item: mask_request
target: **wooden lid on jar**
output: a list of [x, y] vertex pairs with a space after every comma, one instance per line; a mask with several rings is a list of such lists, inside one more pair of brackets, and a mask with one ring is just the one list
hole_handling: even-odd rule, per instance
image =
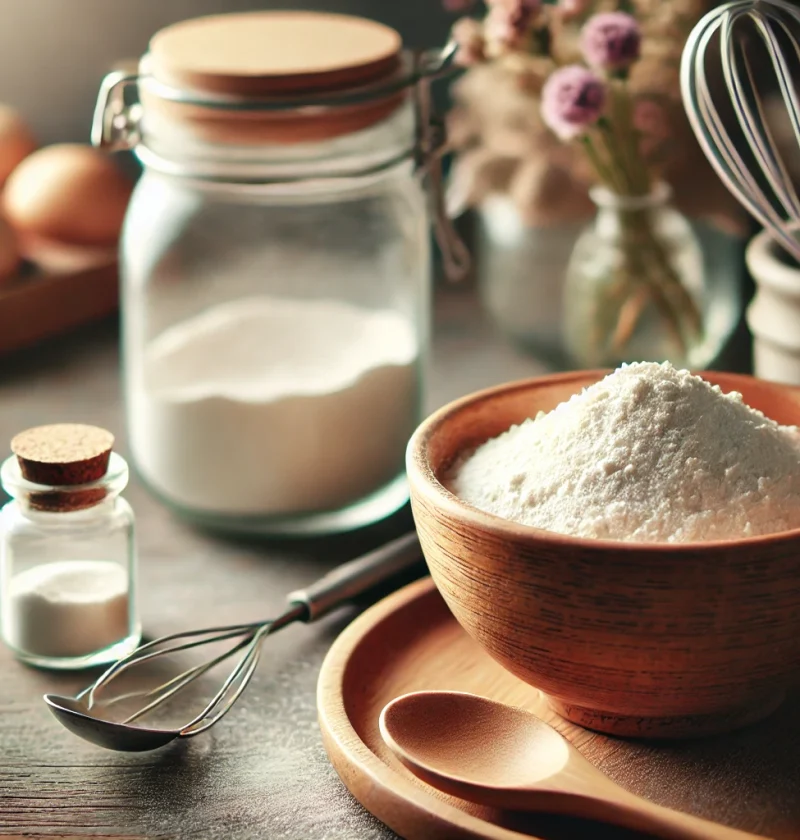
[[[148, 54], [142, 59], [140, 93], [145, 108], [155, 107], [190, 125], [208, 139], [244, 143], [264, 141], [288, 143], [320, 140], [363, 129], [387, 117], [398, 106], [403, 94], [395, 94], [348, 105], [282, 111], [248, 106], [248, 101], [299, 97], [344, 92], [388, 79], [399, 69], [403, 42], [396, 31], [380, 23], [353, 16], [315, 12], [264, 11], [218, 15], [184, 21], [162, 29], [151, 40]], [[191, 95], [195, 100], [227, 98], [233, 103], [231, 109], [175, 102], [166, 97], [158, 97], [158, 88], [148, 89], [146, 78]]]

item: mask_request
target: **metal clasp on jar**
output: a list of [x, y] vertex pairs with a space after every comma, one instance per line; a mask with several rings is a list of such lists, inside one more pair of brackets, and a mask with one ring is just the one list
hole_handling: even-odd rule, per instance
[[[416, 120], [415, 146], [404, 155], [414, 157], [417, 172], [425, 181], [430, 202], [434, 236], [441, 252], [445, 274], [450, 281], [460, 280], [468, 273], [471, 263], [470, 252], [455, 230], [445, 208], [444, 185], [441, 162], [446, 149], [446, 133], [444, 124], [434, 109], [431, 90], [432, 82], [452, 72], [455, 44], [450, 42], [442, 50], [423, 50], [405, 53], [405, 67], [393, 78], [355, 90], [291, 99], [284, 98], [235, 101], [227, 97], [199, 98], [190, 92], [158, 83], [158, 96], [174, 102], [212, 108], [286, 111], [301, 108], [346, 106], [396, 94], [405, 89], [412, 90]], [[138, 100], [139, 74], [115, 70], [103, 79], [93, 117], [91, 140], [95, 146], [111, 150], [129, 150], [142, 146], [141, 122], [142, 106]], [[179, 173], [175, 164], [168, 168], [176, 174], [193, 175], [188, 164]], [[393, 159], [384, 166], [396, 163]]]

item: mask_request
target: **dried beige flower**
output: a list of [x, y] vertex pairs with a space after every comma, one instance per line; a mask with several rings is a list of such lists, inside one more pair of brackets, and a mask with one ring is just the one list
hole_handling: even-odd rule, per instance
[[[544, 124], [540, 115], [541, 90], [555, 67], [580, 60], [578, 28], [568, 15], [553, 14], [549, 24], [550, 40], [548, 56], [519, 51], [505, 53], [492, 61], [470, 68], [453, 88], [454, 106], [448, 120], [449, 146], [458, 152], [457, 176], [459, 203], [477, 203], [489, 192], [504, 191], [512, 197], [524, 218], [532, 224], [582, 217], [587, 211], [586, 189], [595, 177], [582, 152], [558, 141]], [[658, 108], [658, 121], [654, 110], [638, 113], [646, 129], [645, 147], [651, 165], [674, 185], [678, 205], [708, 213], [712, 206], [721, 207], [729, 228], [739, 228], [742, 216], [698, 148], [679, 99], [679, 67], [684, 42], [695, 22], [707, 11], [713, 0], [631, 0], [643, 34], [641, 59], [633, 66], [628, 84], [635, 96]], [[618, 0], [593, 0], [591, 12], [612, 11], [619, 7]]]

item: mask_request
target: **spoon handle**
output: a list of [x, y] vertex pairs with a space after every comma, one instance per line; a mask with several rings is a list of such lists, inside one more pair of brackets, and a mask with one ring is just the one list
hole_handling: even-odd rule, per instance
[[756, 835], [658, 805], [621, 789], [619, 796], [609, 790], [603, 798], [582, 797], [581, 816], [596, 819], [622, 827], [644, 832], [668, 840], [748, 840], [765, 839], [760, 835]]

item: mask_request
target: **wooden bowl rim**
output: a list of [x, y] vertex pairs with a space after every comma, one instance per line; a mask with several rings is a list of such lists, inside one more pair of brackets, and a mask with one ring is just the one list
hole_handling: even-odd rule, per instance
[[[428, 444], [435, 433], [450, 420], [467, 407], [510, 392], [535, 389], [543, 386], [593, 378], [592, 385], [613, 371], [607, 369], [590, 369], [555, 373], [512, 381], [473, 392], [450, 402], [438, 409], [419, 425], [409, 441], [407, 452], [407, 472], [410, 485], [434, 506], [471, 526], [494, 532], [516, 542], [534, 540], [549, 548], [596, 550], [661, 554], [711, 553], [800, 541], [800, 528], [762, 535], [723, 540], [680, 542], [638, 542], [567, 535], [512, 521], [477, 508], [457, 497], [438, 480], [428, 460]], [[691, 371], [696, 375], [720, 386], [739, 391], [735, 383], [759, 383], [775, 390], [800, 393], [800, 387], [765, 380], [746, 374], [711, 371]]]

